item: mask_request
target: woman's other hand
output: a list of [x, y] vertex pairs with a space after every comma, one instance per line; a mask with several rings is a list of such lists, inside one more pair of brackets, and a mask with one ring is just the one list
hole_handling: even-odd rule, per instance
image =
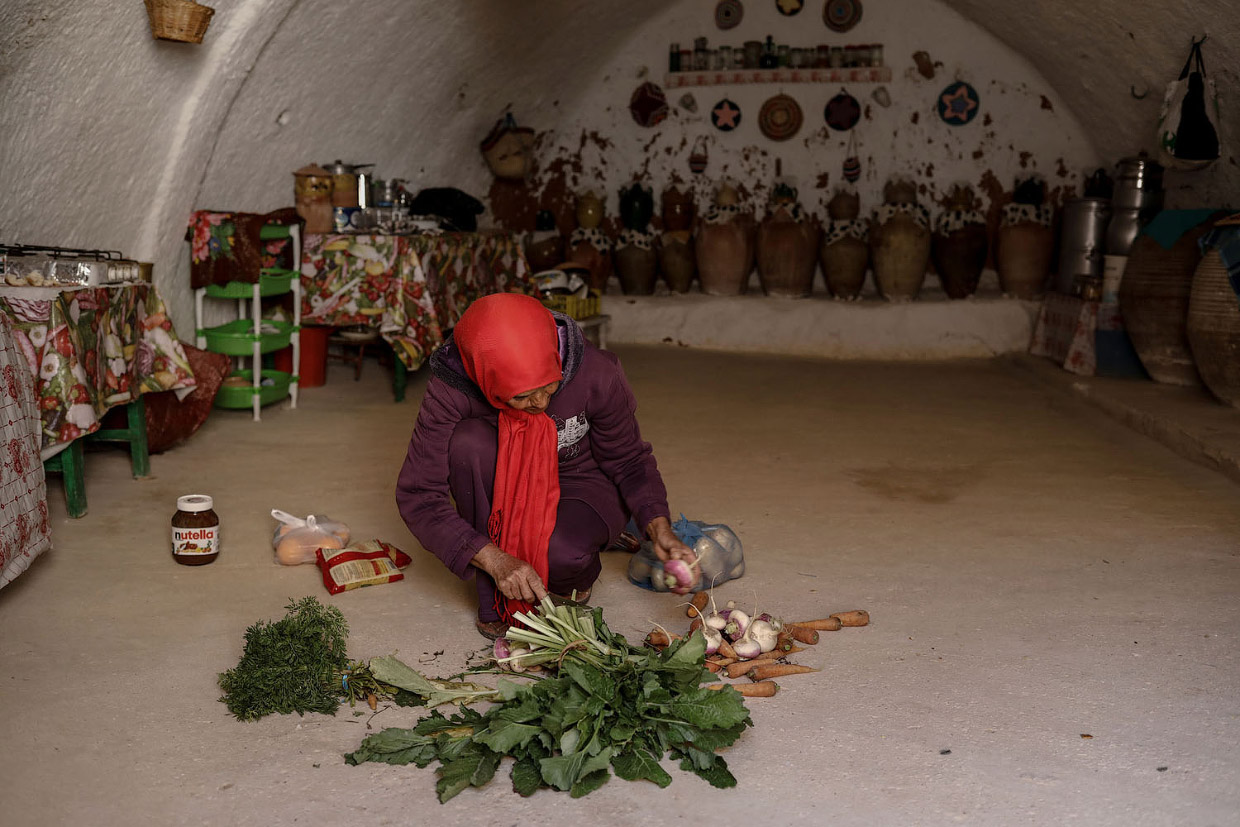
[[684, 594], [696, 587], [700, 578], [700, 571], [696, 564], [696, 556], [692, 550], [680, 540], [671, 527], [670, 521], [664, 517], [656, 517], [647, 528], [647, 535], [651, 539], [655, 553], [664, 563], [675, 558], [690, 564], [694, 579], [692, 584], [672, 589], [675, 593]]
[[471, 563], [491, 576], [500, 592], [507, 598], [519, 600], [532, 604], [537, 604], [546, 596], [547, 592], [539, 576], [532, 566], [504, 552], [493, 544], [488, 544], [477, 553]]

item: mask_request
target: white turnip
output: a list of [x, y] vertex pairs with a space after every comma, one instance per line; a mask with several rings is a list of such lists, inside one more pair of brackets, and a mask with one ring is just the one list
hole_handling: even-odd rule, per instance
[[706, 642], [706, 648], [705, 653], [708, 655], [716, 654], [722, 641], [722, 636], [719, 631], [710, 627], [703, 627], [702, 633]]
[[769, 621], [759, 619], [752, 622], [746, 632], [745, 636], [757, 643], [763, 653], [769, 652], [776, 648], [779, 634]]

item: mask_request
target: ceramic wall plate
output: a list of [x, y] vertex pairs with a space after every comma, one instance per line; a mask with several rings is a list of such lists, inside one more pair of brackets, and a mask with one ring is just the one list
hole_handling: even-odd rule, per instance
[[779, 12], [785, 16], [792, 16], [798, 14], [804, 6], [804, 0], [776, 0], [776, 6]]
[[936, 105], [937, 112], [942, 120], [951, 125], [958, 126], [966, 124], [973, 120], [980, 109], [980, 99], [975, 89], [970, 85], [962, 81], [958, 81], [949, 85], [940, 93]]
[[861, 108], [858, 100], [845, 91], [841, 90], [841, 92], [830, 100], [824, 108], [824, 118], [829, 127], [838, 131], [846, 131], [852, 129], [861, 118]]
[[798, 132], [803, 122], [803, 113], [796, 101], [788, 95], [781, 94], [768, 99], [763, 105], [759, 114], [759, 127], [764, 136], [776, 141], [788, 140]]
[[729, 132], [736, 128], [741, 122], [741, 111], [735, 102], [725, 98], [717, 103], [711, 110], [711, 121], [716, 128], [722, 131]]
[[824, 21], [828, 28], [837, 32], [845, 32], [855, 27], [862, 17], [862, 7], [861, 0], [825, 0], [823, 15]]
[[667, 117], [669, 109], [666, 97], [661, 87], [651, 82], [646, 82], [637, 87], [631, 96], [629, 108], [635, 122], [644, 127], [652, 127], [660, 123]]
[[740, 0], [720, 0], [717, 4], [715, 10], [715, 22], [720, 30], [729, 30], [739, 25], [743, 17], [744, 9]]

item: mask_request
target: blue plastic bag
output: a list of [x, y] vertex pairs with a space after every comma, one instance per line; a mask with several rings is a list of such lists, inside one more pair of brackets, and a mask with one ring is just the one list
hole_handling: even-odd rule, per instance
[[[702, 591], [742, 576], [745, 568], [742, 545], [738, 537], [727, 525], [687, 520], [683, 514], [672, 525], [673, 531], [697, 555], [701, 578], [694, 591]], [[655, 553], [652, 543], [647, 539], [629, 561], [628, 576], [633, 584], [649, 590], [668, 591], [662, 584], [662, 577], [653, 577], [654, 573], [662, 574], [663, 565]]]

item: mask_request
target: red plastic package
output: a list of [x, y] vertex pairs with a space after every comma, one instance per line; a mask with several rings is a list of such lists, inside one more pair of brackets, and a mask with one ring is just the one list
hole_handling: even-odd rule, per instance
[[398, 548], [377, 539], [337, 549], [320, 548], [315, 551], [316, 562], [322, 573], [324, 585], [331, 595], [367, 586], [399, 581], [405, 578], [400, 570], [408, 566], [413, 560]]

